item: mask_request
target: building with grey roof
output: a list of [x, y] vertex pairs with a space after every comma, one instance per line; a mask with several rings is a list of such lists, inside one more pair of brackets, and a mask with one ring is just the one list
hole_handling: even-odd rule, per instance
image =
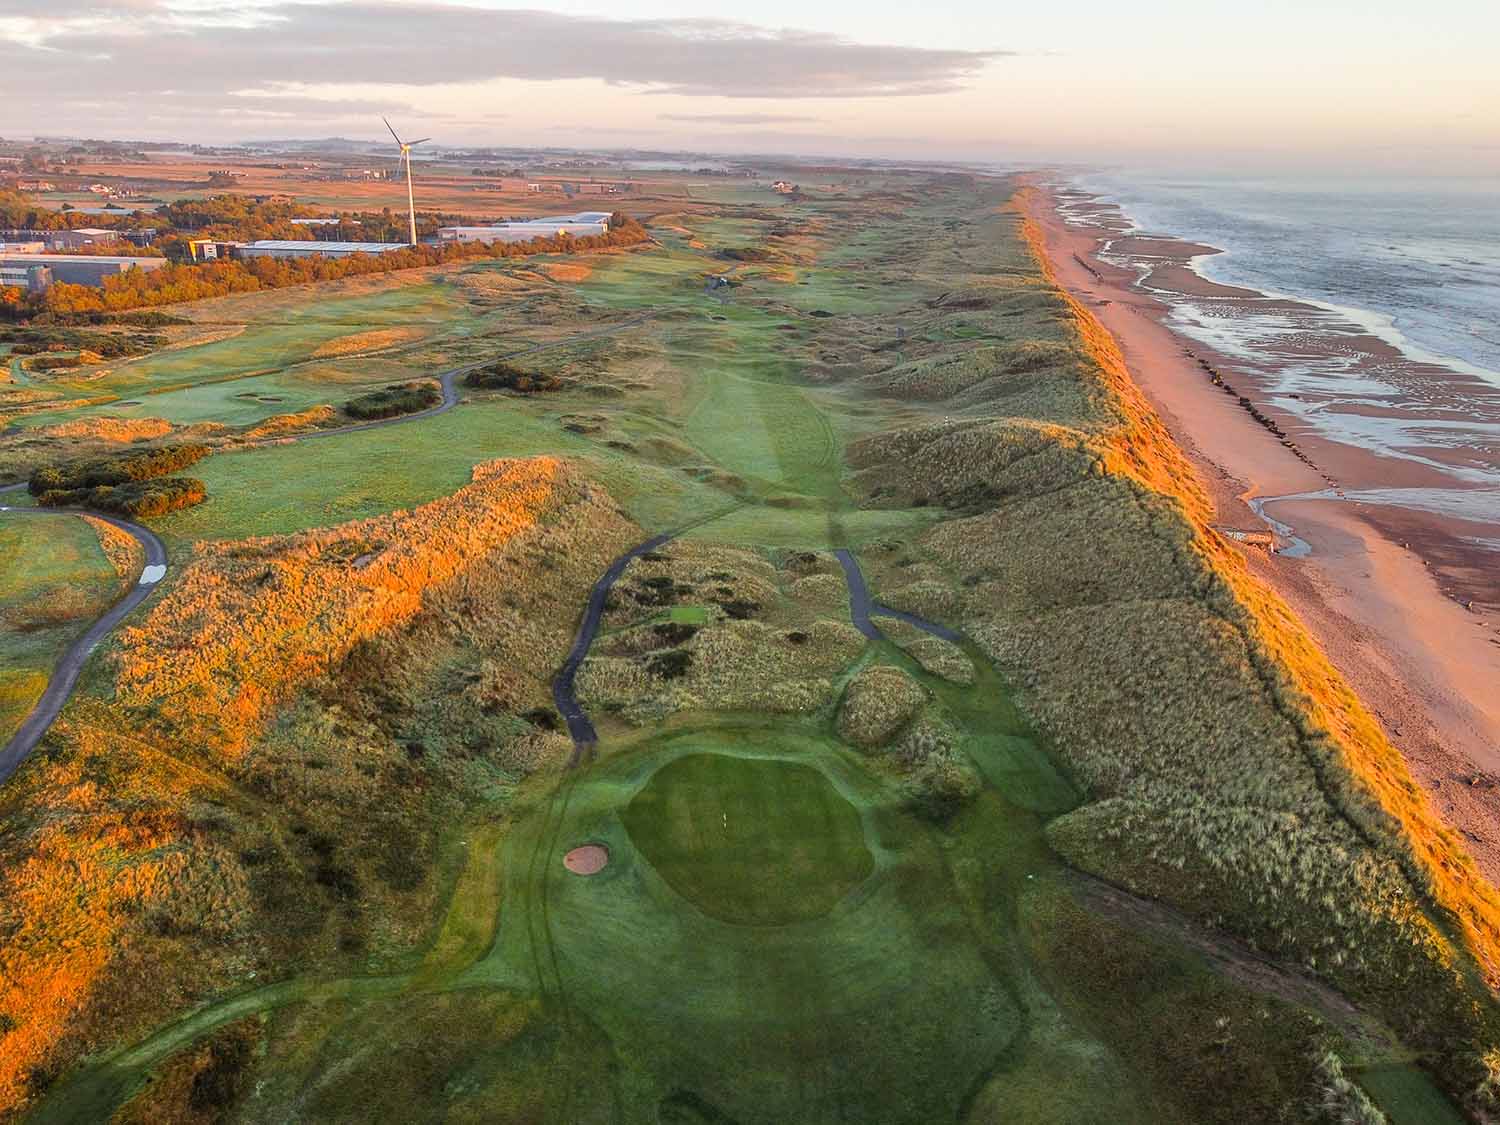
[[240, 258], [266, 257], [290, 259], [320, 256], [334, 258], [348, 257], [358, 253], [374, 255], [410, 248], [405, 243], [271, 240], [261, 240], [233, 247], [234, 256]]
[[123, 274], [136, 267], [144, 271], [155, 270], [167, 264], [166, 258], [93, 255], [41, 254], [0, 254], [0, 270], [8, 274], [18, 274], [37, 266], [49, 270], [51, 282], [96, 286], [102, 286], [107, 277]]

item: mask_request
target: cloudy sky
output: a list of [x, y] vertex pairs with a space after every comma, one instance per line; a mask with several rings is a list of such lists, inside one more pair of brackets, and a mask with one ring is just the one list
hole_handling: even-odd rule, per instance
[[375, 138], [384, 112], [412, 133], [448, 142], [670, 147], [963, 159], [1195, 162], [1403, 171], [1500, 171], [1500, 71], [1492, 57], [1500, 35], [1500, 1], [1477, 0], [1069, 0], [1065, 3], [933, 0], [918, 5], [776, 0], [718, 8], [685, 0], [563, 0], [540, 8], [465, 0], [0, 0], [0, 135], [56, 134], [203, 141], [338, 135]]

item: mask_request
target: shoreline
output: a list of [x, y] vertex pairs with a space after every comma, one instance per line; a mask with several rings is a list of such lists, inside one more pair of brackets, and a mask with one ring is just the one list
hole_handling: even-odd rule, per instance
[[[1191, 258], [1214, 248], [1135, 232], [1111, 205], [1097, 204], [1088, 226], [1064, 214], [1057, 191], [1029, 179], [1019, 207], [1036, 225], [1058, 282], [1091, 310], [1117, 340], [1133, 378], [1203, 478], [1222, 530], [1263, 532], [1271, 519], [1284, 526], [1278, 545], [1306, 547], [1274, 553], [1245, 547], [1251, 570], [1287, 601], [1384, 728], [1445, 820], [1461, 833], [1487, 877], [1500, 882], [1500, 809], [1493, 793], [1500, 781], [1500, 594], [1494, 551], [1467, 541], [1495, 525], [1443, 512], [1365, 502], [1359, 497], [1404, 489], [1458, 494], [1456, 504], [1468, 499], [1441, 462], [1427, 464], [1336, 440], [1283, 407], [1252, 366], [1207, 346], [1173, 326], [1166, 285], [1181, 281], [1185, 293], [1295, 312], [1297, 303], [1207, 281], [1189, 268]], [[1125, 237], [1138, 244], [1127, 249], [1159, 256], [1161, 266], [1144, 275], [1104, 250]], [[1383, 420], [1397, 409], [1364, 404], [1360, 412]], [[1360, 354], [1375, 354], [1375, 346], [1359, 340]], [[1467, 375], [1443, 372], [1458, 381], [1470, 389]], [[1416, 374], [1431, 374], [1429, 365], [1413, 363]], [[1153, 293], [1138, 282], [1150, 277]]]

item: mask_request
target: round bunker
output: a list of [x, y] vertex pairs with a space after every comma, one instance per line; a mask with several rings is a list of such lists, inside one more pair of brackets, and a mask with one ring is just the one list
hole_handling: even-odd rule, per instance
[[698, 751], [674, 759], [656, 771], [623, 811], [623, 821], [635, 845], [671, 888], [705, 914], [721, 921], [750, 926], [780, 926], [822, 917], [875, 870], [860, 813], [817, 767], [793, 761]]
[[610, 853], [604, 845], [590, 843], [573, 848], [563, 857], [563, 862], [568, 871], [578, 876], [591, 876], [600, 872], [609, 863]]

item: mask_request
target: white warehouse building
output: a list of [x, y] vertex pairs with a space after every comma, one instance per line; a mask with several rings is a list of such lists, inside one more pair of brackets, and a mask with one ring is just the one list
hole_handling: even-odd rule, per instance
[[574, 237], [599, 236], [608, 233], [609, 212], [583, 212], [573, 215], [536, 218], [483, 226], [457, 226], [440, 228], [436, 234], [440, 242], [468, 241], [495, 242], [523, 242], [538, 238], [548, 238], [564, 232]]
[[320, 256], [334, 258], [348, 257], [358, 253], [374, 255], [410, 248], [405, 243], [276, 240], [261, 240], [253, 242], [233, 246], [233, 255], [240, 258], [262, 257], [285, 258], [302, 258]]

